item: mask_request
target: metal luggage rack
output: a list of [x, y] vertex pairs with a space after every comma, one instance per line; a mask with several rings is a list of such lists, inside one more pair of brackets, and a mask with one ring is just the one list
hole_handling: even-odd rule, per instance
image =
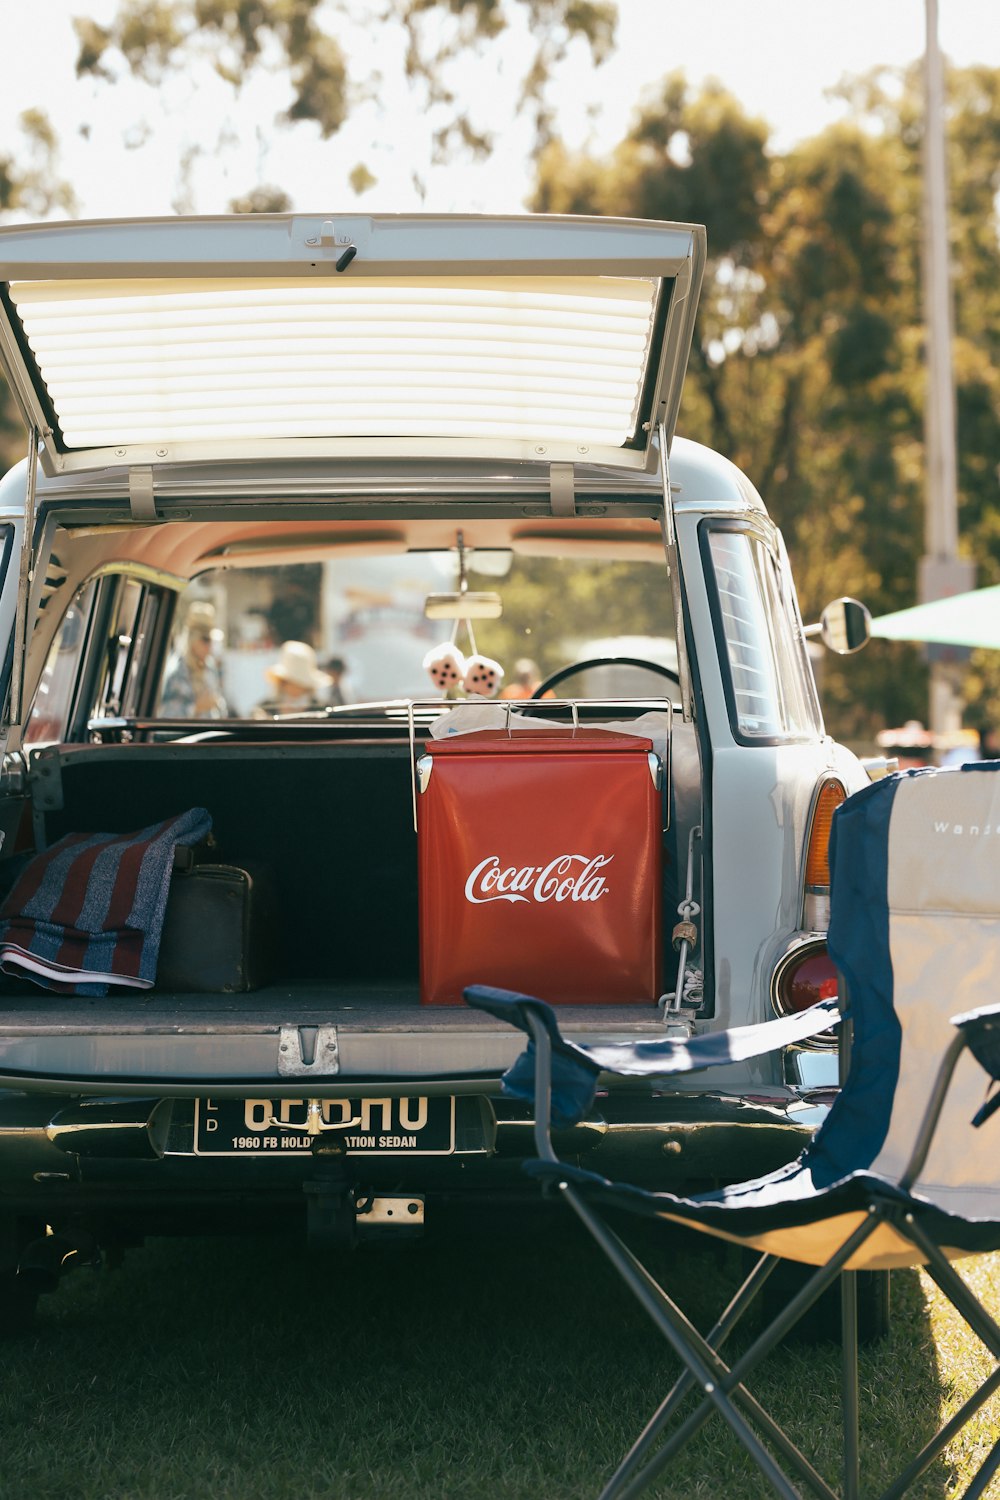
[[[415, 699], [407, 701], [407, 716], [410, 757], [413, 828], [417, 831], [418, 767], [416, 748], [416, 730], [418, 722], [423, 729], [454, 709], [466, 708], [483, 711], [484, 719], [500, 710], [504, 713], [503, 729], [512, 737], [515, 728], [514, 715], [533, 717], [541, 710], [543, 715], [552, 710], [569, 711], [571, 721], [569, 726], [574, 735], [581, 727], [610, 728], [606, 723], [581, 723], [581, 706], [586, 712], [583, 718], [590, 720], [590, 710], [616, 709], [665, 713], [667, 717], [665, 755], [650, 752], [663, 776], [664, 833], [670, 827], [670, 763], [672, 736], [673, 703], [668, 697], [642, 696], [577, 699], [471, 700]], [[498, 727], [492, 720], [481, 725], [484, 730]], [[471, 726], [462, 733], [474, 732]]]

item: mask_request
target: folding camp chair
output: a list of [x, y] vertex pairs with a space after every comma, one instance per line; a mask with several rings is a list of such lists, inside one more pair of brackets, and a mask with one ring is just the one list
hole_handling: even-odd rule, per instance
[[[921, 770], [883, 780], [850, 798], [835, 815], [831, 845], [831, 951], [849, 994], [850, 1064], [847, 1079], [827, 1118], [798, 1160], [767, 1176], [688, 1198], [615, 1183], [555, 1158], [549, 1128], [582, 1120], [590, 1107], [600, 1073], [662, 1077], [765, 1052], [832, 1024], [836, 1001], [756, 1027], [675, 1040], [596, 1046], [573, 1045], [561, 1037], [554, 1011], [537, 999], [474, 985], [466, 1000], [527, 1031], [530, 1045], [505, 1076], [505, 1092], [535, 1102], [537, 1158], [524, 1168], [567, 1201], [652, 1318], [683, 1364], [683, 1372], [601, 1493], [601, 1500], [624, 1500], [644, 1490], [715, 1411], [722, 1416], [779, 1496], [799, 1500], [804, 1487], [826, 1500], [835, 1493], [748, 1391], [744, 1380], [824, 1291], [841, 1281], [843, 1350], [844, 1500], [859, 1495], [856, 1272], [922, 1265], [999, 1362], [1000, 1329], [953, 1269], [950, 1260], [1000, 1248], [1000, 1155], [995, 1134], [978, 1129], [1000, 1099], [985, 1100], [1000, 1072], [1000, 1004], [976, 1008], [991, 995], [1000, 966], [1000, 761], [945, 771]], [[681, 1224], [762, 1253], [753, 1270], [713, 1329], [703, 1337], [601, 1214], [609, 1208]], [[781, 1258], [818, 1267], [800, 1291], [730, 1367], [718, 1351]], [[1000, 1385], [999, 1366], [883, 1493], [882, 1500], [901, 1497]], [[964, 1500], [979, 1500], [1000, 1470], [999, 1442], [965, 1492]], [[670, 1422], [693, 1389], [702, 1397], [684, 1419]]]

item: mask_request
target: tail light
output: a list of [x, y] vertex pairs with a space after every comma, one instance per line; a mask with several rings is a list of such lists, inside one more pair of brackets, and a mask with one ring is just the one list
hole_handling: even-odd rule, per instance
[[829, 923], [829, 843], [832, 820], [835, 810], [847, 799], [847, 793], [842, 783], [833, 777], [821, 782], [815, 797], [810, 818], [806, 847], [803, 913], [803, 926], [816, 931], [825, 930]]
[[[839, 977], [822, 937], [810, 936], [799, 940], [789, 948], [779, 961], [772, 976], [771, 997], [773, 1006], [781, 1014], [797, 1013], [824, 999], [836, 997], [839, 992]], [[835, 1042], [832, 1030], [813, 1040], [813, 1045], [827, 1046]]]

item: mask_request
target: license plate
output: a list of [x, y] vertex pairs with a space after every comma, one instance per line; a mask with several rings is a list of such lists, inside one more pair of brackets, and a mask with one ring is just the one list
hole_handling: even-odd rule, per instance
[[[455, 1151], [455, 1098], [446, 1096], [415, 1096], [398, 1098], [382, 1097], [322, 1100], [322, 1123], [343, 1140], [348, 1155], [446, 1155]], [[287, 1156], [309, 1152], [316, 1138], [302, 1130], [307, 1118], [308, 1099], [207, 1099], [195, 1101], [194, 1153], [203, 1156]]]

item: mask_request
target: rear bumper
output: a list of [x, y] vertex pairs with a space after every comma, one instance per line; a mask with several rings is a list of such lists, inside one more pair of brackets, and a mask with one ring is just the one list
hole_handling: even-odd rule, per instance
[[[0, 1214], [29, 1214], [55, 1222], [90, 1212], [165, 1230], [173, 1220], [179, 1229], [217, 1214], [224, 1222], [249, 1212], [255, 1220], [285, 1222], [303, 1210], [303, 1185], [315, 1170], [309, 1151], [266, 1157], [208, 1157], [194, 1154], [194, 1102], [186, 1098], [142, 1099], [119, 1094], [83, 1099], [34, 1092], [0, 1092]], [[560, 1156], [606, 1176], [658, 1188], [679, 1191], [764, 1173], [795, 1157], [825, 1115], [825, 1102], [791, 1089], [775, 1088], [751, 1095], [721, 1092], [673, 1093], [627, 1090], [600, 1095], [588, 1119], [554, 1138]], [[479, 1094], [464, 1100], [468, 1128], [450, 1156], [347, 1156], [347, 1176], [361, 1188], [402, 1189], [446, 1201], [538, 1197], [520, 1169], [534, 1151], [530, 1111], [480, 1083]]]
[[[189, 1013], [170, 1022], [164, 1004], [128, 1019], [123, 1013], [10, 1018], [0, 1032], [0, 1215], [27, 1214], [58, 1224], [75, 1215], [101, 1215], [156, 1232], [214, 1221], [225, 1229], [243, 1219], [285, 1223], [302, 1213], [314, 1161], [308, 1149], [251, 1156], [195, 1155], [194, 1112], [197, 1099], [317, 1100], [452, 1095], [462, 1123], [450, 1155], [347, 1154], [346, 1178], [359, 1187], [422, 1193], [434, 1201], [539, 1197], [520, 1166], [535, 1151], [529, 1110], [501, 1096], [500, 1078], [524, 1046], [523, 1036], [483, 1015], [459, 1009], [386, 1015], [381, 1025], [355, 1019], [357, 1012], [315, 1013], [318, 1024], [284, 1026], [258, 1012]], [[587, 1121], [555, 1138], [559, 1155], [611, 1178], [678, 1191], [764, 1173], [795, 1157], [822, 1119], [836, 1075], [836, 1055], [794, 1049], [751, 1067], [731, 1065], [682, 1079], [670, 1090], [608, 1078]], [[562, 1012], [565, 1035], [592, 1042], [659, 1037], [663, 1027], [647, 1016], [591, 1008]]]

